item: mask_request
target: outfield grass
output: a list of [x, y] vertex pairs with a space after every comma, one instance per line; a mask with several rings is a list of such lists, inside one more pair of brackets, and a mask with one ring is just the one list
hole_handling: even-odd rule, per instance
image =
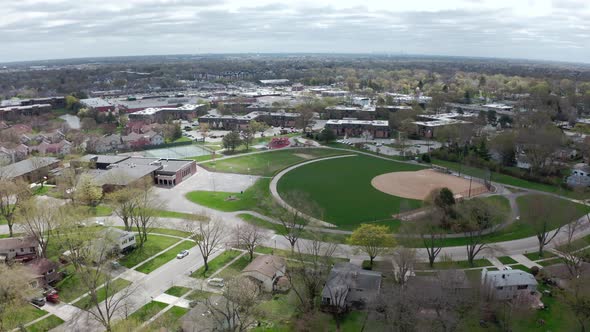
[[323, 214], [314, 216], [345, 229], [355, 229], [361, 222], [366, 222], [389, 219], [400, 210], [400, 206], [405, 205], [409, 208], [420, 208], [422, 201], [402, 198], [386, 194], [376, 189], [371, 185], [371, 181], [374, 177], [386, 173], [404, 171], [416, 171], [424, 168], [418, 166], [380, 159], [368, 156], [361, 155], [345, 158], [322, 161], [302, 166], [284, 175], [278, 182], [278, 192], [283, 195], [291, 191], [300, 191], [305, 193], [323, 209]]
[[204, 266], [200, 268], [191, 274], [191, 277], [196, 278], [207, 278], [230, 262], [230, 261], [239, 256], [243, 252], [235, 250], [227, 250], [220, 254], [220, 255], [209, 261], [209, 270], [205, 273]]
[[51, 315], [46, 318], [38, 322], [27, 327], [26, 330], [28, 332], [44, 332], [49, 331], [60, 325], [64, 323], [64, 321], [60, 318], [54, 315]]
[[[108, 295], [112, 295], [122, 290], [131, 284], [131, 282], [123, 279], [117, 279], [111, 282], [111, 293]], [[73, 304], [75, 306], [83, 309], [87, 309], [93, 306], [89, 296], [85, 296]], [[107, 294], [104, 288], [97, 289], [97, 300], [99, 303], [105, 300], [107, 296]]]
[[174, 286], [165, 291], [166, 294], [173, 296], [180, 297], [187, 293], [191, 291], [191, 289], [186, 287], [176, 286]]
[[120, 264], [128, 268], [131, 268], [151, 257], [171, 246], [179, 241], [179, 239], [164, 236], [152, 235], [148, 235], [148, 239], [142, 248], [137, 248], [118, 261]]
[[[259, 179], [249, 188], [242, 193], [217, 192], [207, 191], [194, 191], [186, 194], [187, 199], [194, 203], [221, 211], [230, 212], [245, 210], [256, 210], [261, 196], [267, 195], [269, 191], [270, 179]], [[227, 200], [230, 196], [235, 197], [235, 200]]]
[[189, 241], [184, 241], [171, 249], [159, 255], [145, 263], [136, 268], [136, 271], [148, 274], [152, 272], [163, 265], [176, 258], [176, 256], [180, 251], [189, 249], [197, 245], [193, 242]]
[[200, 165], [211, 171], [225, 172], [230, 173], [247, 174], [263, 176], [271, 176], [283, 169], [293, 164], [316, 158], [343, 154], [344, 152], [330, 149], [310, 148], [294, 149], [274, 150], [262, 153], [254, 154], [203, 163]]

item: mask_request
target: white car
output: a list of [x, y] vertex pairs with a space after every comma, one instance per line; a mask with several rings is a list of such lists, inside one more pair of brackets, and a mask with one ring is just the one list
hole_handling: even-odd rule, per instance
[[189, 251], [187, 250], [183, 250], [178, 254], [176, 255], [177, 259], [182, 259], [187, 256], [189, 255]]
[[224, 279], [222, 278], [212, 278], [207, 280], [207, 284], [210, 286], [219, 287], [224, 287]]

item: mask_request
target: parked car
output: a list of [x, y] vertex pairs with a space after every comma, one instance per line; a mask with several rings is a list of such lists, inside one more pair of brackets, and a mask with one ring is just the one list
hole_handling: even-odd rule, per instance
[[181, 252], [177, 254], [177, 259], [183, 259], [185, 257], [189, 255], [189, 251], [187, 250], [182, 250]]
[[207, 280], [207, 284], [210, 286], [219, 287], [224, 287], [224, 279], [222, 278], [212, 278]]
[[46, 299], [43, 297], [36, 297], [32, 299], [29, 301], [36, 306], [39, 307], [40, 307], [44, 306], [46, 303]]
[[47, 302], [54, 303], [56, 304], [60, 302], [58, 292], [54, 289], [50, 287], [49, 287], [45, 289], [44, 294], [45, 298]]

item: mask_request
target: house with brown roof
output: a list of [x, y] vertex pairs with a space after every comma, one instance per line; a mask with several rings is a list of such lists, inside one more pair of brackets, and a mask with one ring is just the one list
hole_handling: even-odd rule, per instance
[[38, 253], [39, 245], [35, 239], [30, 237], [15, 237], [11, 238], [0, 239], [0, 262], [13, 261], [28, 261], [38, 258]]
[[40, 258], [29, 262], [26, 266], [30, 269], [31, 273], [37, 284], [37, 287], [43, 287], [54, 283], [59, 280], [59, 273], [57, 272], [58, 264], [48, 259], [44, 258]]
[[277, 289], [277, 284], [280, 278], [284, 276], [286, 271], [286, 262], [284, 258], [272, 255], [261, 255], [254, 258], [254, 260], [243, 269], [241, 275], [250, 277], [257, 282], [262, 290], [266, 292], [271, 292]]

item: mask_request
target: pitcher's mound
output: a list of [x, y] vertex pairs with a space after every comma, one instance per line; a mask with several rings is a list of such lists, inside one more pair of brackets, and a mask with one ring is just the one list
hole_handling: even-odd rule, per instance
[[[424, 200], [433, 189], [447, 187], [455, 194], [459, 194], [467, 197], [469, 193], [470, 180], [438, 172], [431, 169], [417, 171], [409, 172], [393, 172], [380, 175], [372, 179], [371, 184], [377, 189], [388, 194], [401, 197], [420, 200]], [[471, 185], [471, 197], [487, 191], [486, 186], [474, 180]]]

